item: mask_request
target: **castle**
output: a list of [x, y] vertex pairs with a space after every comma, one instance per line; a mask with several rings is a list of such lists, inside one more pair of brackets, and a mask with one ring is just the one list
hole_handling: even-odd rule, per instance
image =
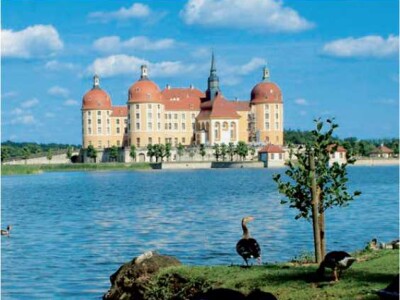
[[93, 79], [93, 87], [83, 96], [82, 105], [82, 145], [84, 149], [91, 145], [99, 150], [114, 146], [121, 147], [129, 147], [134, 144], [138, 149], [143, 148], [150, 144], [163, 144], [170, 143], [174, 148], [180, 144], [186, 146], [203, 144], [207, 145], [237, 143], [241, 141], [248, 143], [283, 145], [283, 102], [281, 90], [275, 83], [271, 82], [268, 67], [263, 69], [262, 81], [255, 85], [251, 91], [249, 101], [229, 101], [225, 99], [221, 91], [215, 63], [214, 55], [212, 55], [210, 73], [208, 79], [207, 89], [204, 93], [200, 90], [191, 86], [187, 88], [174, 88], [168, 85], [162, 90], [149, 78], [148, 67], [142, 64], [140, 78], [128, 90], [127, 104], [123, 106], [113, 106], [111, 99], [107, 92], [100, 87], [100, 79], [96, 74]]

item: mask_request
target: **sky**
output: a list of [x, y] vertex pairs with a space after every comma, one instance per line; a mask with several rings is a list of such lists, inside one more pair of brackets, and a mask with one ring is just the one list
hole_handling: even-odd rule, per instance
[[339, 125], [336, 133], [340, 138], [355, 137], [362, 139], [399, 137], [399, 2], [395, 0], [280, 1], [276, 0], [203, 0], [115, 1], [2, 0], [1, 7], [1, 141], [81, 144], [81, 113], [82, 97], [92, 86], [92, 77], [96, 72], [100, 77], [100, 86], [111, 95], [112, 105], [126, 105], [129, 87], [140, 78], [140, 64], [148, 64], [150, 78], [162, 89], [168, 84], [174, 87], [188, 87], [192, 84], [201, 90], [206, 90], [212, 50], [214, 52], [221, 91], [226, 99], [249, 101], [252, 88], [261, 81], [263, 66], [269, 67], [271, 79], [282, 89], [284, 105], [284, 128], [306, 130], [314, 128], [314, 118], [334, 118]]

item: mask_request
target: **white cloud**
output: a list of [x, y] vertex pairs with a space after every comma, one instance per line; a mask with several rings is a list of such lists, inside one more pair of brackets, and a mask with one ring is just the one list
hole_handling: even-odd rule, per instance
[[46, 112], [45, 115], [46, 118], [54, 118], [56, 115], [55, 114], [50, 112]]
[[331, 56], [340, 57], [385, 57], [395, 55], [397, 55], [399, 50], [399, 37], [391, 35], [386, 39], [380, 36], [372, 35], [364, 37], [356, 38], [350, 37], [348, 38], [336, 40], [328, 43], [323, 46], [323, 53]]
[[18, 95], [18, 93], [14, 91], [10, 91], [10, 92], [3, 93], [1, 96], [2, 99], [11, 98], [13, 98]]
[[37, 123], [37, 122], [33, 115], [28, 114], [26, 115], [20, 115], [10, 121], [11, 124], [21, 124], [26, 125], [33, 124]]
[[186, 23], [190, 25], [195, 24], [203, 25], [211, 27], [223, 27], [230, 28], [253, 29], [262, 31], [279, 32], [297, 32], [313, 28], [313, 24], [300, 16], [296, 11], [288, 7], [284, 7], [282, 1], [278, 0], [206, 0], [189, 0], [180, 14]]
[[79, 104], [79, 102], [73, 99], [69, 99], [63, 102], [65, 103], [62, 103], [66, 106], [78, 106]]
[[302, 98], [299, 98], [294, 100], [295, 104], [303, 106], [305, 106], [309, 105], [308, 101], [307, 100]]
[[54, 71], [67, 70], [73, 70], [77, 68], [77, 66], [76, 65], [72, 63], [68, 63], [60, 62], [56, 60], [53, 60], [46, 62], [45, 67], [48, 70]]
[[22, 103], [21, 102], [21, 107], [24, 108], [30, 108], [38, 104], [39, 102], [40, 101], [36, 98], [32, 98], [32, 99], [26, 101]]
[[155, 77], [171, 76], [186, 73], [194, 69], [194, 65], [185, 65], [179, 61], [168, 61], [153, 63], [146, 60], [131, 56], [120, 54], [122, 55], [113, 55], [106, 57], [96, 59], [87, 69], [87, 74], [97, 74], [104, 77], [111, 77], [124, 74], [137, 74], [139, 77], [140, 70], [140, 66], [144, 64], [148, 66], [150, 78]]
[[121, 41], [120, 37], [116, 36], [108, 36], [96, 40], [93, 44], [94, 49], [101, 52], [116, 52], [126, 50], [159, 50], [171, 48], [175, 45], [175, 41], [173, 39], [169, 39], [151, 40], [144, 36], [137, 36], [125, 41]]
[[249, 74], [253, 72], [258, 69], [261, 77], [261, 71], [262, 67], [266, 65], [266, 60], [262, 58], [254, 57], [247, 62], [242, 65], [234, 64], [227, 64], [225, 63], [221, 64], [221, 67], [218, 67], [218, 61], [217, 64], [218, 74], [220, 74], [220, 78], [223, 85], [233, 86], [239, 84], [241, 81], [241, 77]]
[[10, 112], [12, 113], [10, 114], [15, 115], [21, 115], [25, 112], [20, 108], [16, 108]]
[[253, 58], [247, 63], [241, 66], [239, 66], [238, 71], [238, 73], [242, 75], [246, 75], [258, 69], [266, 64], [266, 60], [262, 58], [254, 57], [256, 58]]
[[59, 87], [61, 86], [53, 86], [48, 90], [48, 94], [53, 96], [57, 96], [66, 97], [69, 95], [69, 90], [65, 88]]
[[94, 12], [89, 14], [89, 18], [101, 22], [107, 22], [113, 20], [126, 20], [134, 18], [143, 18], [149, 16], [150, 12], [150, 8], [146, 5], [139, 3], [134, 3], [128, 8], [123, 7], [116, 11], [108, 12], [100, 11]]
[[35, 26], [30, 26], [20, 31], [15, 31], [6, 29], [1, 31], [1, 52], [2, 57], [10, 57], [23, 58], [40, 57], [52, 55], [57, 51], [63, 49], [63, 43], [56, 29], [50, 25], [33, 25]]

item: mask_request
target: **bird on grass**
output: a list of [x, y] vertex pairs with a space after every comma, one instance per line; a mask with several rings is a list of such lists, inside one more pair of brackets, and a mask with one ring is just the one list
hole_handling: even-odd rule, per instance
[[324, 259], [321, 263], [317, 271], [317, 274], [320, 278], [324, 276], [325, 268], [329, 268], [333, 270], [333, 277], [335, 282], [339, 281], [339, 277], [341, 276], [342, 271], [350, 267], [356, 260], [356, 259], [346, 252], [342, 251], [334, 251], [327, 253]]
[[6, 230], [2, 229], [1, 230], [1, 235], [9, 236], [10, 234], [10, 230], [11, 232], [12, 226], [10, 225], [8, 225]]
[[258, 263], [261, 264], [261, 251], [260, 247], [258, 243], [255, 239], [250, 236], [250, 233], [247, 227], [247, 223], [254, 220], [254, 218], [250, 216], [247, 216], [242, 219], [242, 223], [243, 234], [242, 239], [239, 240], [236, 245], [236, 250], [239, 255], [243, 258], [246, 264], [246, 266], [250, 266], [248, 264], [248, 259], [257, 259]]

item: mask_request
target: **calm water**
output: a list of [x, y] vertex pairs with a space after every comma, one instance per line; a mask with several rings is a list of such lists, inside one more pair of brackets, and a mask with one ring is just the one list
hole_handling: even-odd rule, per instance
[[[155, 250], [178, 257], [183, 263], [197, 265], [226, 264], [241, 264], [242, 260], [235, 252], [235, 244], [241, 236], [240, 219], [246, 215], [252, 215], [257, 219], [249, 225], [252, 234], [261, 244], [264, 262], [285, 261], [304, 251], [313, 251], [311, 224], [302, 220], [294, 220], [295, 211], [279, 204], [280, 197], [271, 178], [273, 173], [283, 170], [257, 170], [241, 169], [236, 170], [113, 172], [95, 172], [47, 173], [39, 175], [2, 177], [2, 229], [9, 223], [13, 225], [12, 237], [1, 237], [2, 263], [2, 299], [99, 299], [109, 287], [109, 277], [120, 265], [147, 250]], [[398, 167], [353, 167], [349, 169], [351, 190], [360, 189], [363, 195], [346, 208], [334, 209], [327, 211], [328, 250], [339, 249], [350, 251], [363, 248], [368, 240], [375, 237], [386, 242], [398, 237], [399, 172]]]

